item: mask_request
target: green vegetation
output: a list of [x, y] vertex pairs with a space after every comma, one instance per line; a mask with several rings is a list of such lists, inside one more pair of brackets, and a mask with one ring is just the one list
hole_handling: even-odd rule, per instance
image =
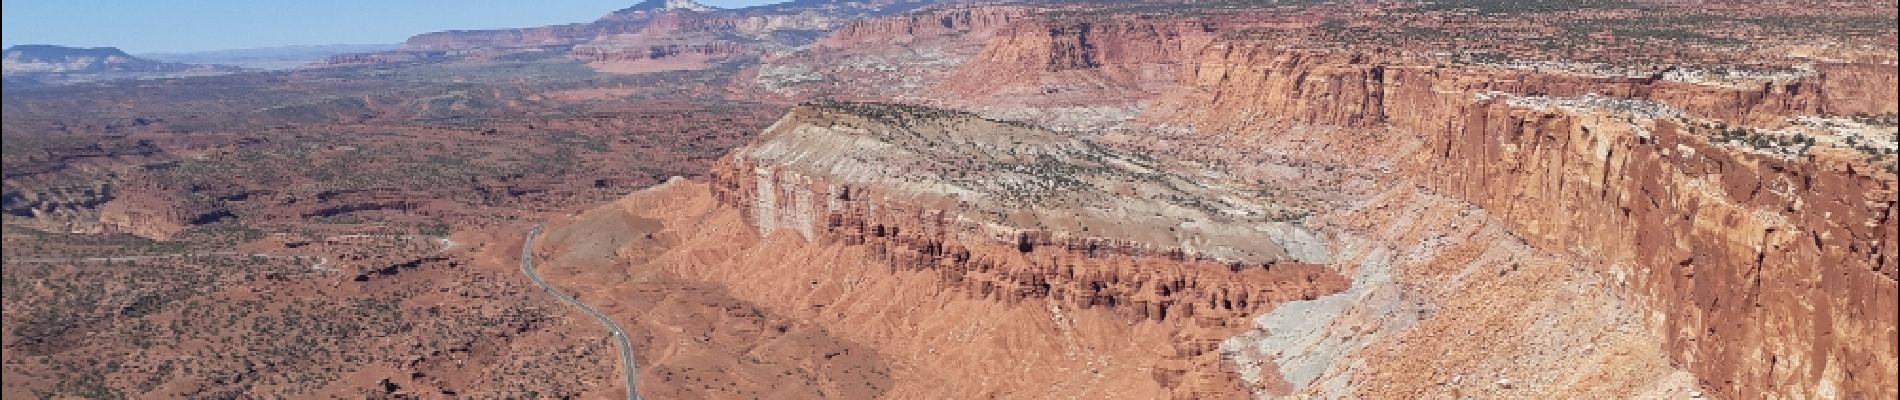
[[1858, 113], [1848, 117], [1857, 122], [1873, 126], [1886, 127], [1893, 127], [1900, 126], [1900, 114], [1892, 113], [1878, 114]]
[[1732, 127], [1720, 122], [1713, 124], [1705, 124], [1697, 128], [1706, 132], [1708, 139], [1713, 142], [1741, 145], [1757, 150], [1771, 153], [1794, 156], [1805, 156], [1815, 144], [1815, 139], [1803, 134], [1781, 135], [1744, 127]]

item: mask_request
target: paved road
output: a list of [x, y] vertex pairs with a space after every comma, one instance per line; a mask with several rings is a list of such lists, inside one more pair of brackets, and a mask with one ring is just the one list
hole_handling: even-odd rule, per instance
[[639, 400], [635, 387], [636, 373], [633, 354], [633, 348], [624, 330], [613, 320], [596, 309], [567, 294], [556, 289], [540, 277], [536, 271], [532, 254], [533, 243], [544, 227], [538, 224], [528, 234], [523, 244], [521, 259], [522, 270], [529, 279], [556, 298], [575, 306], [604, 325], [616, 341], [623, 367], [626, 391], [629, 400]]

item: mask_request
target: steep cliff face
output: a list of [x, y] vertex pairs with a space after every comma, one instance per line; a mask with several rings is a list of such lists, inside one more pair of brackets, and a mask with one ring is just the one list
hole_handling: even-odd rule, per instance
[[[1075, 20], [1051, 19], [1044, 17], [1012, 24], [1000, 31], [973, 60], [962, 67], [938, 90], [952, 97], [982, 96], [1014, 92], [1032, 93], [1095, 89], [1105, 87], [1127, 90], [1159, 90], [1149, 86], [1172, 83], [1176, 78], [1176, 66], [1214, 41], [1215, 36], [1210, 25], [1198, 21], [1117, 17], [1100, 20]], [[1119, 96], [1134, 99], [1146, 96]]]
[[1821, 111], [1830, 114], [1870, 114], [1891, 113], [1900, 108], [1900, 97], [1893, 88], [1900, 87], [1900, 74], [1896, 74], [1892, 65], [1868, 63], [1824, 63], [1816, 67], [1819, 78], [1819, 89], [1824, 99], [1825, 108]]
[[1713, 146], [1676, 120], [1631, 122], [1609, 117], [1516, 109], [1496, 102], [1481, 104], [1453, 120], [1452, 130], [1429, 138], [1435, 151], [1420, 155], [1415, 178], [1486, 208], [1540, 248], [1577, 248], [1605, 262], [1636, 293], [1667, 341], [1666, 350], [1708, 387], [1725, 396], [1774, 392], [1791, 397], [1880, 397], [1892, 394], [1896, 345], [1892, 315], [1896, 312], [1894, 176], [1823, 161], [1777, 159]]
[[1692, 372], [1702, 386], [1727, 398], [1765, 392], [1794, 397], [1880, 397], [1893, 395], [1895, 337], [1895, 176], [1847, 146], [1824, 145], [1794, 153], [1776, 153], [1772, 146], [1723, 143], [1709, 125], [1775, 127], [1807, 114], [1892, 113], [1893, 88], [1864, 86], [1893, 79], [1894, 72], [1843, 64], [1818, 66], [1815, 74], [1739, 87], [1650, 78], [1607, 78], [1482, 67], [1434, 66], [1392, 54], [1295, 51], [1218, 43], [1204, 52], [1187, 85], [1146, 112], [1144, 121], [1197, 127], [1202, 134], [1302, 134], [1261, 132], [1257, 126], [1265, 122], [1390, 128], [1423, 141], [1399, 173], [1402, 179], [1475, 205], [1538, 249], [1563, 253], [1617, 277], [1617, 288], [1632, 295], [1674, 363]]
[[1199, 58], [1185, 75], [1186, 85], [1168, 95], [1147, 112], [1150, 120], [1194, 124], [1207, 134], [1241, 129], [1269, 119], [1281, 119], [1317, 124], [1352, 126], [1367, 126], [1385, 122], [1385, 67], [1375, 63], [1376, 58], [1370, 55], [1332, 52], [1279, 50], [1267, 47], [1222, 43], [1213, 45], [1198, 53]]
[[1567, 97], [1594, 95], [1655, 101], [1695, 116], [1758, 126], [1782, 126], [1792, 117], [1815, 115], [1879, 114], [1896, 112], [1895, 91], [1886, 88], [1899, 77], [1889, 65], [1853, 64], [1820, 64], [1809, 74], [1720, 85], [1666, 79], [1664, 75], [1644, 77], [1611, 77], [1470, 65], [1446, 66], [1444, 62], [1421, 56], [1389, 51], [1341, 51], [1286, 49], [1267, 44], [1247, 42], [1218, 42], [1199, 52], [1194, 63], [1182, 74], [1183, 86], [1162, 96], [1160, 102], [1143, 116], [1149, 121], [1191, 124], [1211, 133], [1227, 131], [1270, 120], [1341, 126], [1371, 126], [1389, 122], [1411, 130], [1433, 130], [1445, 124], [1446, 106], [1459, 107], [1472, 94], [1490, 92]]

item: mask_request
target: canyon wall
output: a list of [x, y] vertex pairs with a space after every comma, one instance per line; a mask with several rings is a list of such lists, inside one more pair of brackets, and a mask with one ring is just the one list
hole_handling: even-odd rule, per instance
[[1882, 397], [1894, 394], [1896, 339], [1892, 316], [1896, 313], [1894, 179], [1844, 165], [1784, 160], [1716, 148], [1673, 121], [1631, 123], [1613, 118], [1517, 109], [1492, 101], [1453, 119], [1453, 131], [1431, 137], [1433, 151], [1419, 156], [1415, 179], [1486, 208], [1541, 249], [1569, 249], [1599, 260], [1619, 276], [1627, 276], [1628, 289], [1644, 295], [1642, 303], [1664, 335], [1666, 351], [1716, 393], [1732, 398], [1754, 393], [1778, 393], [1792, 397]]
[[[1197, 21], [1116, 16], [1099, 20], [1038, 18], [1024, 20], [1005, 27], [969, 62], [965, 64], [937, 90], [947, 95], [967, 97], [1020, 91], [1081, 90], [1104, 86], [1138, 90], [1158, 90], [1146, 86], [1172, 84], [1177, 78], [1177, 67], [1216, 38], [1212, 25]], [[1122, 98], [1146, 97], [1137, 95]]]
[[1389, 50], [1347, 51], [1293, 49], [1252, 42], [1217, 42], [1194, 54], [1192, 65], [1184, 69], [1184, 88], [1163, 95], [1159, 104], [1147, 111], [1144, 118], [1156, 122], [1189, 123], [1211, 132], [1237, 129], [1270, 120], [1361, 127], [1387, 123], [1411, 130], [1439, 130], [1454, 111], [1443, 107], [1463, 107], [1464, 97], [1487, 92], [1564, 97], [1593, 95], [1654, 101], [1696, 116], [1759, 126], [1781, 126], [1795, 116], [1895, 113], [1898, 96], [1891, 88], [1898, 76], [1890, 65], [1823, 63], [1810, 74], [1796, 78], [1765, 79], [1745, 84], [1711, 85], [1662, 79], [1661, 75], [1645, 77], [1614, 77], [1472, 65], [1449, 65], [1429, 57]]
[[1621, 288], [1635, 295], [1673, 362], [1693, 372], [1702, 385], [1724, 398], [1769, 393], [1781, 396], [1870, 398], [1894, 396], [1896, 332], [1894, 175], [1862, 162], [1849, 148], [1830, 147], [1792, 158], [1709, 141], [1694, 121], [1715, 120], [1741, 125], [1778, 126], [1799, 115], [1894, 112], [1894, 89], [1870, 85], [1894, 80], [1892, 66], [1821, 65], [1812, 76], [1739, 88], [1644, 78], [1604, 78], [1481, 67], [1420, 64], [1396, 54], [1347, 54], [1282, 50], [1266, 46], [1218, 44], [1207, 48], [1182, 91], [1167, 95], [1143, 117], [1146, 121], [1192, 125], [1207, 134], [1244, 131], [1263, 122], [1395, 128], [1396, 134], [1417, 136], [1424, 144], [1399, 172], [1405, 179], [1478, 206], [1539, 249], [1567, 253], [1618, 277]]

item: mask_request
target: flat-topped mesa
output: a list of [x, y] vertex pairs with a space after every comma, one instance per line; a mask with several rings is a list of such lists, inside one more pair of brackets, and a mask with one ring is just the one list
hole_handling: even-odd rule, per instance
[[[878, 195], [876, 202], [897, 202], [942, 208], [957, 223], [969, 225], [989, 238], [1012, 242], [1024, 235], [1071, 240], [1119, 242], [1166, 251], [1177, 249], [1191, 257], [1239, 263], [1325, 262], [1324, 249], [1310, 233], [1290, 220], [1301, 211], [1269, 203], [1228, 185], [1228, 177], [1207, 170], [1188, 172], [1138, 154], [1124, 152], [1022, 123], [990, 120], [962, 112], [899, 104], [827, 103], [800, 106], [767, 130], [760, 141], [736, 153], [735, 162], [752, 166], [761, 186], [798, 180], [819, 181], [831, 187], [814, 187], [836, 197]], [[781, 222], [761, 221], [761, 228], [807, 229], [783, 218]], [[844, 199], [822, 200], [828, 213], [849, 205]]]
[[948, 282], [980, 294], [1013, 301], [1031, 297], [1051, 297], [1085, 306], [1112, 306], [1146, 318], [1165, 319], [1172, 316], [1243, 317], [1275, 302], [1306, 298], [1344, 287], [1343, 277], [1308, 263], [1325, 263], [1328, 257], [1323, 239], [1294, 222], [1303, 211], [1271, 204], [1224, 184], [1226, 177], [1214, 172], [1178, 173], [1173, 166], [1020, 123], [989, 120], [967, 113], [915, 106], [887, 104], [825, 103], [799, 106], [771, 127], [752, 145], [732, 153], [715, 167], [712, 190], [721, 203], [746, 211], [748, 221], [765, 235], [785, 229], [815, 242], [867, 246], [893, 268], [938, 270]]

